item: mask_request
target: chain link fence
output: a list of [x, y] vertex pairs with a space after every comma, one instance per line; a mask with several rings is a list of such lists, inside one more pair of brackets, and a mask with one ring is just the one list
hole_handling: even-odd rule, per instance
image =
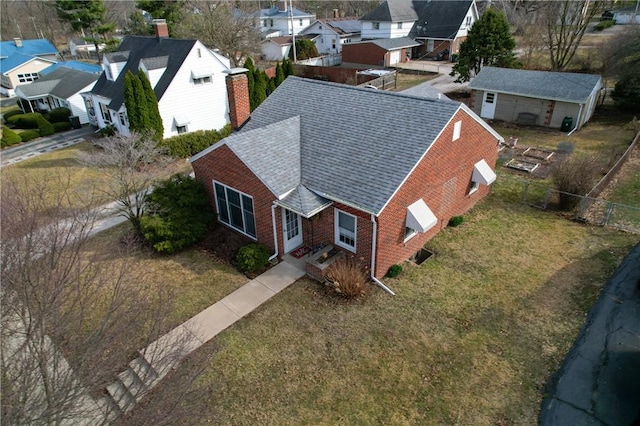
[[493, 192], [500, 197], [510, 201], [517, 201], [535, 208], [544, 210], [562, 212], [575, 220], [595, 225], [606, 226], [634, 233], [640, 234], [640, 207], [631, 206], [617, 203], [602, 199], [563, 192], [553, 188], [547, 183], [534, 181], [503, 175], [494, 183]]

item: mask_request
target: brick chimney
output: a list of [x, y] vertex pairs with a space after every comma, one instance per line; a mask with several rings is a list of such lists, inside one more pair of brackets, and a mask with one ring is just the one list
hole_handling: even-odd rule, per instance
[[154, 19], [152, 22], [153, 27], [155, 31], [155, 34], [158, 39], [165, 38], [169, 38], [168, 27], [165, 19]]
[[14, 38], [13, 40], [15, 44], [16, 47], [23, 47], [23, 42], [21, 38]]
[[227, 91], [229, 107], [229, 116], [232, 128], [237, 131], [250, 117], [250, 104], [248, 84], [248, 79], [246, 73], [249, 70], [245, 68], [233, 68], [226, 71], [227, 75], [225, 79]]

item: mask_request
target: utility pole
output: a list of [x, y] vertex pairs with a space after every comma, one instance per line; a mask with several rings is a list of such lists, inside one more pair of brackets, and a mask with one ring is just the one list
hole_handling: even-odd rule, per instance
[[297, 61], [296, 47], [295, 38], [294, 22], [293, 15], [293, 9], [292, 0], [289, 0], [289, 9], [291, 21], [292, 44], [293, 53], [293, 57], [294, 65]]

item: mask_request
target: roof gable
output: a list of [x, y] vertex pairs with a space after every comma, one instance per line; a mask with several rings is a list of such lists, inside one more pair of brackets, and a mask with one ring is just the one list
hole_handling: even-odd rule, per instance
[[46, 63], [54, 64], [55, 61], [35, 56], [33, 56], [16, 53], [16, 54], [11, 55], [11, 57], [4, 58], [0, 60], [0, 73], [4, 74], [10, 72], [23, 65], [33, 61], [40, 61]]
[[115, 81], [108, 80], [104, 72], [90, 93], [112, 100], [108, 107], [115, 111], [119, 110], [124, 100], [124, 81], [127, 71], [137, 74], [141, 60], [148, 58], [158, 58], [167, 57], [166, 64], [166, 70], [154, 88], [157, 99], [160, 100], [178, 71], [191, 51], [197, 40], [181, 40], [169, 38], [165, 38], [134, 36], [126, 36], [123, 40], [118, 51], [104, 56], [109, 62], [127, 62]]
[[414, 3], [419, 18], [410, 31], [409, 36], [414, 37], [453, 39], [463, 23], [466, 15], [474, 2], [470, 0], [455, 0], [451, 1], [418, 1]]
[[598, 75], [558, 72], [536, 71], [490, 67], [484, 67], [470, 83], [468, 88], [479, 90], [513, 94], [529, 97], [581, 103], [585, 102], [600, 83], [602, 78]]
[[359, 19], [362, 21], [399, 22], [414, 21], [419, 18], [415, 10], [412, 0], [387, 0], [371, 11]]
[[66, 67], [59, 67], [32, 83], [17, 86], [22, 95], [28, 98], [39, 97], [50, 95], [62, 99], [67, 99], [87, 87], [98, 79], [98, 75], [94, 73], [90, 73]]
[[[289, 77], [253, 113], [251, 118], [242, 130], [233, 136], [236, 141], [251, 140], [264, 144], [268, 138], [259, 130], [299, 115], [300, 183], [321, 197], [346, 204], [373, 214], [378, 214], [423, 156], [461, 105], [456, 102], [429, 99], [293, 77]], [[292, 146], [289, 142], [280, 143], [282, 130], [272, 133], [271, 149], [276, 153], [268, 153], [275, 160], [263, 159], [268, 152], [263, 145], [255, 159], [263, 163], [260, 168], [270, 174], [273, 167], [294, 167], [295, 160], [283, 160]], [[337, 114], [336, 105], [341, 105]], [[245, 155], [238, 150], [239, 157]]]

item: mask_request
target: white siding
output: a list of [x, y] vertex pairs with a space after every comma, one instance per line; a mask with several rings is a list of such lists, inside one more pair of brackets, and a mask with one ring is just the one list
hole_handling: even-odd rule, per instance
[[88, 115], [85, 106], [84, 101], [80, 93], [90, 91], [95, 83], [90, 84], [78, 92], [65, 100], [68, 102], [69, 106], [68, 106], [71, 111], [71, 116], [79, 116], [81, 124], [85, 124], [89, 123]]
[[283, 57], [288, 57], [289, 52], [290, 48], [290, 45], [282, 46], [274, 42], [266, 42], [262, 44], [262, 53], [267, 60], [276, 61], [281, 61]]
[[408, 35], [415, 21], [402, 22], [402, 28], [398, 29], [398, 22], [379, 22], [379, 29], [374, 29], [373, 26], [374, 21], [363, 21], [362, 26], [361, 39], [368, 39], [391, 38], [397, 38], [404, 37]]
[[[228, 111], [228, 105], [224, 70], [228, 69], [205, 46], [197, 42], [176, 74], [172, 82], [159, 101], [159, 108], [165, 129], [164, 138], [178, 135], [174, 120], [176, 116], [186, 117], [190, 120], [187, 128], [188, 132], [199, 130], [221, 129], [229, 122]], [[192, 70], [208, 68], [215, 70], [210, 83], [195, 85], [190, 74]], [[198, 47], [202, 53], [199, 59], [197, 52]]]

